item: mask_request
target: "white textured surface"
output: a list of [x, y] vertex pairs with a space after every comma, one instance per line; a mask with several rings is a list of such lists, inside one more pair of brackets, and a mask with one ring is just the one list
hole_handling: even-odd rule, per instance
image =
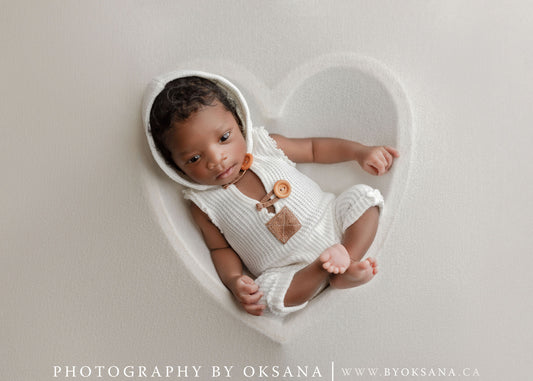
[[[0, 267], [2, 297], [0, 333], [1, 349], [0, 378], [8, 380], [52, 380], [52, 365], [167, 365], [317, 365], [327, 371], [332, 360], [340, 367], [478, 367], [482, 380], [531, 379], [530, 361], [533, 349], [531, 288], [533, 207], [532, 140], [533, 50], [533, 6], [523, 0], [502, 5], [495, 1], [310, 2], [106, 1], [49, 2], [5, 1], [0, 19], [2, 83], [0, 157], [2, 161]], [[382, 271], [374, 282], [356, 291], [337, 293], [343, 304], [281, 345], [243, 324], [200, 287], [179, 258], [153, 208], [145, 185], [147, 172], [160, 182], [164, 177], [152, 163], [141, 128], [140, 105], [143, 88], [153, 76], [192, 62], [242, 66], [272, 90], [295, 69], [320, 57], [342, 53], [371, 57], [387, 66], [399, 78], [409, 96], [416, 134], [410, 176], [405, 195], [379, 257]], [[268, 121], [277, 118], [256, 106], [253, 113]]]

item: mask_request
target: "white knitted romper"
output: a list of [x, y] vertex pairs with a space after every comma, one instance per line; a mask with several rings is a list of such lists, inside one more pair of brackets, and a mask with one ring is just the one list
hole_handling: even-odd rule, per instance
[[383, 207], [383, 199], [379, 191], [365, 185], [355, 185], [344, 192], [337, 198], [331, 193], [323, 192], [315, 182], [297, 170], [294, 163], [287, 158], [264, 128], [251, 128], [253, 141], [253, 163], [250, 169], [260, 178], [267, 192], [273, 189], [275, 183], [279, 180], [287, 180], [293, 188], [288, 198], [280, 199], [273, 205], [277, 214], [286, 205], [303, 226], [284, 245], [267, 229], [266, 224], [276, 215], [268, 212], [266, 207], [259, 211], [255, 208], [258, 201], [250, 198], [241, 193], [235, 185], [231, 185], [226, 189], [220, 187], [204, 190], [184, 189], [184, 197], [190, 200], [206, 213], [241, 259], [249, 271], [258, 278], [255, 281], [264, 295], [261, 302], [266, 304], [269, 310], [276, 315], [284, 315], [303, 308], [307, 303], [292, 307], [284, 307], [285, 295], [295, 273], [315, 260], [324, 250], [341, 241], [343, 232], [359, 218], [369, 207], [376, 206]]

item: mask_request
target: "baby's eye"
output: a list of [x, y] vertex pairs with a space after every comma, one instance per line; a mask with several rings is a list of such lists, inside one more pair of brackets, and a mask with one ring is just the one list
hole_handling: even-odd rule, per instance
[[192, 157], [185, 163], [190, 164], [197, 162], [200, 158], [200, 155], [195, 155]]
[[229, 139], [230, 135], [230, 134], [229, 130], [228, 132], [224, 133], [220, 139], [221, 142], [224, 142]]

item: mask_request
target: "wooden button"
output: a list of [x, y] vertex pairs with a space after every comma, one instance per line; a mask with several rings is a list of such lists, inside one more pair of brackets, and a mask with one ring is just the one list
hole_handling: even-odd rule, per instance
[[291, 192], [291, 187], [288, 181], [286, 180], [280, 180], [275, 183], [273, 191], [276, 196], [281, 199], [281, 198], [285, 198], [289, 196]]
[[251, 166], [253, 162], [253, 155], [249, 153], [247, 153], [244, 158], [243, 165], [242, 163], [241, 170], [248, 170]]

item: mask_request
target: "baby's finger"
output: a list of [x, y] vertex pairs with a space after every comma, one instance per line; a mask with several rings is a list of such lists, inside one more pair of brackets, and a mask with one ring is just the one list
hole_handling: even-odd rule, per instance
[[246, 295], [241, 295], [239, 299], [239, 301], [243, 304], [257, 304], [262, 297], [263, 295], [262, 291], [257, 293]]
[[250, 314], [257, 316], [261, 316], [263, 313], [266, 307], [265, 305], [254, 304], [252, 305], [243, 305], [244, 310]]
[[384, 163], [385, 160], [382, 154], [375, 158], [375, 159], [371, 165], [375, 170], [375, 175], [380, 176], [378, 175], [382, 175], [385, 171], [385, 169], [386, 165]]
[[239, 289], [247, 293], [248, 294], [253, 294], [257, 292], [259, 288], [257, 284], [250, 278], [246, 276], [243, 276], [240, 280], [240, 285]]
[[388, 146], [384, 146], [384, 149], [393, 156], [393, 157], [398, 158], [400, 155], [399, 151], [392, 147]]
[[380, 172], [380, 175], [386, 173], [388, 169], [389, 163], [389, 162], [387, 158], [388, 152], [386, 151], [381, 151], [380, 154], [380, 162], [382, 169]]
[[387, 162], [386, 169], [387, 173], [391, 167], [393, 163], [393, 156], [387, 151], [385, 151], [385, 155], [384, 153]]
[[368, 172], [374, 175], [379, 175], [379, 171], [377, 167], [373, 164], [372, 163], [368, 163], [367, 166], [367, 172]]

